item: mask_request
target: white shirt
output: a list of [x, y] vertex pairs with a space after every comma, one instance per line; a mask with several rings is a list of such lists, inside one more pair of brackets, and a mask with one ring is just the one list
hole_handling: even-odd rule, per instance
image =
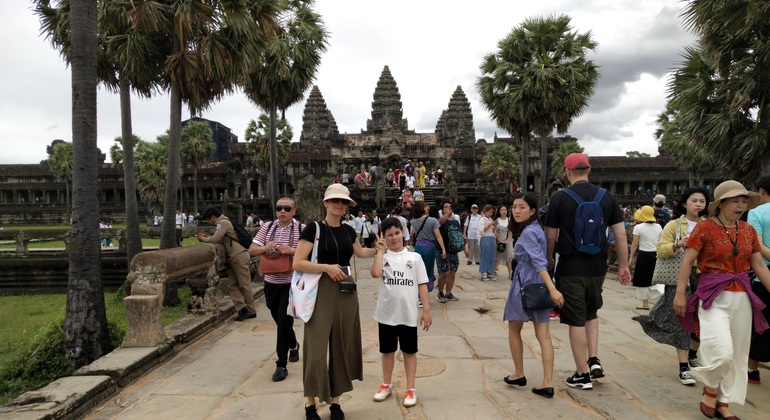
[[413, 176], [407, 176], [406, 179], [406, 186], [413, 190], [414, 187], [415, 177]]
[[184, 213], [179, 213], [175, 214], [175, 221], [176, 225], [181, 226], [183, 226], [186, 216]]
[[362, 217], [358, 217], [354, 218], [355, 225], [354, 227], [357, 233], [361, 233], [362, 232], [362, 228], [365, 221], [366, 220], [364, 216], [360, 216]]
[[383, 276], [380, 280], [379, 292], [377, 298], [377, 303], [373, 318], [380, 323], [393, 326], [400, 325], [415, 327], [419, 326], [419, 285], [428, 283], [428, 275], [422, 257], [417, 253], [404, 249], [399, 252], [393, 252], [389, 250], [383, 255]]
[[633, 235], [639, 236], [639, 251], [648, 252], [655, 252], [662, 229], [658, 223], [639, 223], [633, 227]]
[[477, 213], [475, 215], [472, 213], [466, 218], [467, 234], [467, 238], [475, 240], [479, 239], [478, 224], [481, 219], [481, 215]]
[[371, 219], [372, 227], [372, 232], [375, 233], [379, 233], [379, 225], [381, 222], [381, 218], [380, 220], [379, 216], [377, 216]]

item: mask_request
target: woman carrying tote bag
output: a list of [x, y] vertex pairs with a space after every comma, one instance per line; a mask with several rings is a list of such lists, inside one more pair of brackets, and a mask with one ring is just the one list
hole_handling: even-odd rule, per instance
[[[699, 343], [692, 338], [690, 334], [682, 328], [673, 308], [673, 302], [676, 292], [676, 279], [679, 264], [675, 264], [677, 268], [666, 277], [654, 281], [664, 284], [664, 293], [648, 315], [638, 316], [631, 318], [640, 323], [645, 333], [657, 342], [673, 346], [676, 350], [679, 365], [678, 374], [680, 382], [684, 385], [694, 385], [696, 382], [689, 369], [698, 365], [696, 355]], [[680, 218], [672, 220], [665, 226], [658, 242], [657, 249], [658, 264], [665, 264], [664, 260], [671, 260], [682, 261], [675, 255], [684, 253], [684, 247], [692, 230], [699, 221], [704, 220], [709, 202], [708, 193], [701, 187], [695, 187], [685, 190], [677, 206], [677, 211], [684, 215]], [[687, 294], [688, 299], [691, 292], [688, 287]], [[696, 274], [693, 268], [691, 277]]]

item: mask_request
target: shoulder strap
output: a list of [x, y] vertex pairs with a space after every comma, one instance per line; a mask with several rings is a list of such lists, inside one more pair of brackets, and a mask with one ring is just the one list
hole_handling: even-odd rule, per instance
[[318, 248], [320, 233], [320, 228], [318, 222], [314, 222], [315, 224], [316, 231], [315, 232], [315, 236], [313, 248], [311, 256], [311, 262], [317, 263]]
[[423, 222], [421, 226], [418, 230], [413, 239], [415, 239], [414, 240], [416, 244], [417, 238], [418, 238], [421, 231], [427, 223], [428, 217], [426, 217]]

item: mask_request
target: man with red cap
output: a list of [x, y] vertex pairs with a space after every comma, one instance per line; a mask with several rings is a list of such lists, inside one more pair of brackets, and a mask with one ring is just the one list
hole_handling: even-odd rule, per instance
[[[608, 227], [612, 230], [618, 244], [627, 244], [623, 214], [613, 196], [605, 190], [588, 182], [588, 177], [591, 168], [587, 156], [581, 153], [574, 153], [567, 156], [564, 161], [569, 188], [556, 192], [552, 197], [546, 219], [547, 254], [553, 263], [554, 249], [559, 255], [558, 264], [555, 268], [555, 275], [558, 279], [557, 287], [564, 297], [565, 302], [561, 310], [560, 322], [568, 325], [571, 348], [577, 371], [566, 380], [568, 386], [578, 389], [592, 389], [591, 379], [604, 377], [604, 371], [598, 358], [598, 311], [602, 306], [602, 287], [607, 270], [608, 247], [604, 231]], [[630, 277], [627, 246], [618, 246], [618, 274], [621, 284], [628, 284]], [[587, 248], [587, 239], [601, 228], [600, 239]], [[591, 202], [595, 199], [598, 203], [598, 209], [596, 204], [589, 203], [578, 210], [580, 203]], [[600, 216], [587, 218], [592, 213]]]

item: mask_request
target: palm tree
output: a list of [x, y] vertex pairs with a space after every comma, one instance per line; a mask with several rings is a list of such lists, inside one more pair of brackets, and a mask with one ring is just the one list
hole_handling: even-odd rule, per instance
[[208, 123], [201, 121], [189, 121], [187, 125], [182, 129], [181, 136], [181, 153], [184, 164], [188, 164], [193, 166], [194, 178], [194, 192], [193, 196], [194, 206], [194, 212], [198, 214], [198, 201], [197, 174], [199, 165], [209, 160], [215, 148], [213, 140], [213, 133]]
[[245, 92], [250, 100], [269, 113], [270, 130], [269, 128], [271, 201], [274, 205], [279, 195], [277, 170], [278, 166], [276, 131], [276, 113], [279, 108], [282, 113], [281, 119], [285, 121], [285, 110], [302, 99], [305, 92], [311, 85], [321, 61], [321, 55], [326, 49], [328, 35], [320, 16], [312, 8], [314, 2], [310, 0], [295, 0], [289, 2], [288, 6], [278, 17], [279, 26], [276, 36], [269, 40], [268, 47], [263, 50], [257, 66], [247, 73], [241, 83]]
[[136, 150], [137, 186], [139, 197], [144, 204], [148, 205], [149, 214], [154, 214], [154, 210], [158, 208], [161, 204], [165, 195], [168, 152], [167, 141], [162, 140], [168, 136], [166, 134], [158, 137], [158, 142], [150, 142], [140, 141], [137, 145]]
[[72, 104], [73, 172], [73, 214], [71, 228], [71, 248], [69, 260], [69, 275], [64, 332], [65, 355], [75, 369], [95, 361], [110, 350], [101, 273], [98, 186], [98, 165], [96, 104], [97, 84], [97, 52], [98, 48], [96, 12], [96, 2], [85, 0], [72, 0], [70, 5], [71, 31]]
[[[171, 51], [164, 61], [164, 70], [170, 79], [170, 117], [168, 163], [164, 204], [164, 220], [174, 220], [180, 163], [182, 102], [186, 103], [192, 116], [197, 115], [226, 94], [231, 93], [242, 76], [259, 64], [267, 41], [276, 34], [278, 26], [276, 17], [283, 6], [281, 0], [253, 0], [236, 2], [220, 0], [206, 1], [173, 0], [168, 3], [166, 19], [172, 27], [170, 33]], [[160, 248], [170, 248], [176, 246], [175, 224], [166, 222], [162, 225]]]
[[72, 182], [73, 174], [73, 147], [72, 143], [55, 141], [50, 150], [48, 164], [56, 179], [62, 180], [65, 184], [66, 223], [69, 224], [71, 219], [70, 190], [70, 186]]
[[564, 185], [565, 181], [566, 183], [564, 165], [564, 160], [569, 154], [576, 153], [584, 153], [584, 148], [580, 146], [577, 140], [568, 140], [568, 141], [561, 143], [552, 160], [551, 170], [554, 177], [560, 179]]
[[518, 162], [521, 161], [514, 147], [505, 143], [495, 143], [487, 148], [486, 154], [482, 160], [481, 165], [481, 172], [485, 178], [491, 181], [496, 185], [504, 185], [507, 191], [511, 191], [511, 185], [517, 174], [519, 174], [520, 168]]
[[[247, 143], [247, 150], [251, 156], [255, 169], [262, 173], [269, 173], [271, 163], [270, 159], [271, 155], [270, 122], [269, 117], [265, 114], [260, 114], [258, 121], [251, 120], [248, 125], [245, 132], [245, 139]], [[293, 136], [293, 130], [287, 120], [282, 119], [277, 122], [276, 129], [276, 136], [277, 142], [276, 156], [277, 166], [281, 168], [285, 168], [291, 149], [291, 140]]]
[[540, 136], [541, 150], [540, 199], [545, 203], [545, 197], [548, 141], [554, 130], [561, 134], [565, 133], [573, 120], [584, 112], [599, 77], [598, 68], [586, 55], [597, 46], [590, 32], [582, 34], [572, 31], [568, 15], [550, 17], [526, 19], [520, 26], [513, 29], [508, 36], [498, 42], [498, 51], [486, 55], [480, 67], [483, 75], [477, 80], [477, 88], [481, 96], [482, 104], [488, 110], [498, 125], [516, 137], [520, 137], [522, 144], [522, 185], [527, 186], [526, 179], [528, 172], [528, 148], [530, 132]]
[[[100, 81], [111, 91], [119, 93], [121, 110], [121, 137], [126, 140], [133, 138], [132, 132], [130, 99], [131, 91], [143, 97], [150, 97], [155, 90], [163, 88], [167, 83], [162, 77], [161, 65], [164, 55], [162, 49], [167, 43], [160, 42], [168, 31], [161, 18], [163, 8], [154, 2], [127, 2], [120, 0], [104, 0], [98, 2], [97, 25], [99, 33], [98, 73]], [[70, 0], [61, 0], [56, 7], [52, 7], [50, 0], [34, 0], [36, 13], [41, 21], [42, 30], [68, 63], [71, 55], [70, 24]], [[133, 160], [133, 150], [127, 141], [123, 146], [122, 160], [126, 162], [124, 174], [124, 185], [126, 193], [126, 215], [127, 259], [129, 263], [142, 249], [138, 218], [138, 208]]]
[[699, 37], [697, 47], [684, 50], [684, 59], [668, 86], [670, 104], [677, 113], [675, 121], [683, 136], [710, 155], [718, 157], [730, 176], [744, 182], [753, 182], [759, 174], [770, 172], [770, 101], [770, 82], [766, 69], [770, 68], [770, 25], [770, 2], [701, 0], [689, 2], [683, 11], [685, 26]]

